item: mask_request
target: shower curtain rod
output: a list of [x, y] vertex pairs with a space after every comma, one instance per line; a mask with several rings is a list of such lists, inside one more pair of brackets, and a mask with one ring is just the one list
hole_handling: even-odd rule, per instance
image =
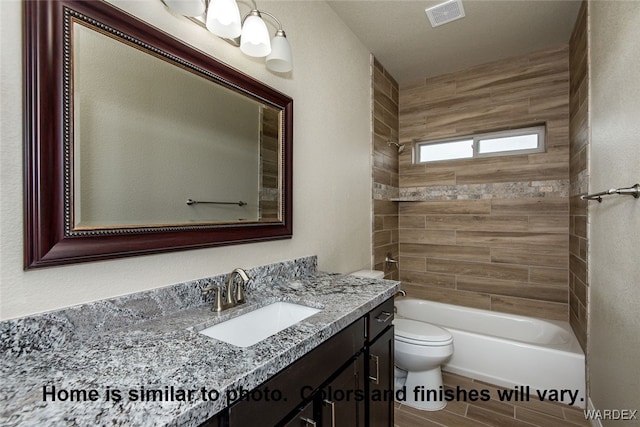
[[632, 196], [637, 199], [640, 198], [640, 184], [636, 184], [630, 187], [622, 188], [615, 189], [615, 188], [607, 190], [602, 192], [586, 195], [579, 196], [581, 200], [597, 200], [599, 203], [602, 202], [602, 196], [617, 194], [620, 195], [628, 195]]

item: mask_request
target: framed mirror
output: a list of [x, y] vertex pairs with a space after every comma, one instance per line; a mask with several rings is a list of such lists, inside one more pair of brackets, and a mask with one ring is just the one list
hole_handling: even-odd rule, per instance
[[30, 268], [169, 251], [288, 238], [292, 237], [292, 99], [102, 1], [25, 1], [24, 65], [25, 69], [25, 268]]

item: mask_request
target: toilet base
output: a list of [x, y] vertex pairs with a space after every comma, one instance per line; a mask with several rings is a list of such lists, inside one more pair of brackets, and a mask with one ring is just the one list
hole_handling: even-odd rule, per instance
[[399, 387], [404, 387], [405, 392], [404, 394], [405, 400], [398, 402], [416, 409], [428, 411], [437, 411], [445, 408], [447, 403], [445, 399], [440, 399], [441, 394], [444, 390], [441, 371], [439, 367], [426, 371], [406, 371], [406, 379], [401, 377], [396, 379], [396, 388], [403, 382], [405, 383]]

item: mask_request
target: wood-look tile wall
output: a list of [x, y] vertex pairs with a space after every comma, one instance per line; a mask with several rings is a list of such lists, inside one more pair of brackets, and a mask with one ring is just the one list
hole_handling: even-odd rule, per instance
[[588, 162], [589, 132], [588, 109], [588, 81], [587, 2], [583, 1], [570, 41], [570, 180], [571, 184], [570, 211], [569, 280], [570, 290], [569, 298], [570, 308], [570, 323], [584, 351], [586, 351], [587, 337], [588, 278], [587, 269], [588, 236], [587, 229], [587, 202], [580, 200], [579, 196], [588, 192]]
[[[400, 88], [400, 141], [408, 146], [400, 156], [399, 190], [401, 198], [418, 195], [416, 201], [399, 202], [400, 279], [409, 295], [445, 302], [505, 312], [555, 319], [568, 320], [569, 218], [569, 86], [568, 45], [428, 79]], [[417, 165], [412, 163], [412, 146], [417, 142], [441, 139], [497, 130], [530, 126], [546, 124], [546, 153], [451, 161]]]
[[376, 270], [385, 271], [385, 278], [398, 280], [398, 271], [395, 265], [384, 262], [386, 255], [390, 253], [392, 258], [397, 259], [399, 255], [398, 244], [398, 210], [397, 203], [390, 200], [398, 196], [398, 153], [396, 147], [387, 145], [387, 141], [398, 141], [398, 84], [386, 71], [378, 61], [372, 58], [372, 70], [373, 98], [372, 102], [373, 118], [373, 245], [373, 263]]

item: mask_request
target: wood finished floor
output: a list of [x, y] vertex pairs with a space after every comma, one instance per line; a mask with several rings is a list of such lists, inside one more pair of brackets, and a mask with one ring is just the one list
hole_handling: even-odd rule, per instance
[[445, 409], [433, 412], [417, 410], [408, 406], [396, 402], [395, 409], [395, 427], [471, 427], [475, 426], [508, 427], [514, 426], [531, 427], [535, 426], [544, 427], [589, 427], [590, 423], [584, 419], [583, 410], [565, 405], [551, 402], [540, 402], [538, 398], [531, 397], [530, 401], [518, 402], [503, 402], [499, 400], [496, 393], [497, 387], [493, 385], [461, 376], [443, 372], [443, 379], [445, 387], [455, 389], [457, 385], [460, 389], [473, 390], [488, 389], [491, 394], [491, 399], [485, 402], [481, 401], [472, 402], [458, 401], [448, 402]]

